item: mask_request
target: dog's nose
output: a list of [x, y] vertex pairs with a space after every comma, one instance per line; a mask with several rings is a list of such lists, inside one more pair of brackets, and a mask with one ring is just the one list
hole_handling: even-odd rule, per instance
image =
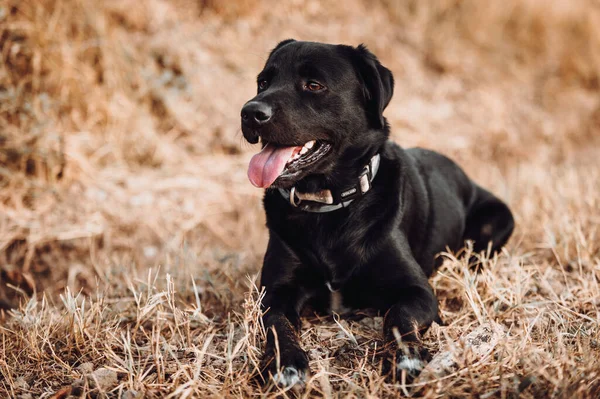
[[243, 123], [252, 126], [260, 126], [265, 124], [272, 118], [273, 114], [273, 110], [271, 106], [263, 102], [251, 101], [242, 108], [241, 115]]

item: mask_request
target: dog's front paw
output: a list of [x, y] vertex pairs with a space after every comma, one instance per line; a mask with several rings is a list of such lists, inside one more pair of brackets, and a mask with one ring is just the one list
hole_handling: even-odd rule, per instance
[[383, 373], [397, 381], [403, 381], [407, 383], [411, 383], [418, 377], [425, 367], [431, 357], [429, 353], [426, 349], [414, 346], [405, 346], [388, 355], [388, 356], [384, 361]]
[[284, 387], [291, 387], [296, 385], [303, 386], [305, 385], [307, 373], [306, 369], [298, 369], [293, 366], [287, 366], [281, 370], [277, 371], [275, 375], [272, 375], [273, 382], [279, 386]]
[[272, 381], [278, 386], [286, 388], [294, 386], [304, 386], [307, 378], [310, 374], [308, 356], [301, 348], [294, 346], [282, 349], [279, 355], [279, 363], [277, 357], [274, 351], [267, 351], [261, 364], [261, 375], [264, 382]]
[[395, 366], [396, 368], [396, 374], [399, 375], [404, 371], [409, 378], [414, 378], [418, 377], [421, 372], [424, 368], [426, 363], [418, 357], [412, 357], [409, 355], [402, 354], [397, 357]]

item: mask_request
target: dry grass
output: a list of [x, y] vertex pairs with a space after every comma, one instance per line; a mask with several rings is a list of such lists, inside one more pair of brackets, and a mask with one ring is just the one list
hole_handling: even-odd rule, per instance
[[[452, 347], [462, 368], [449, 376], [423, 378], [410, 388], [381, 378], [376, 357], [382, 318], [370, 315], [361, 319], [305, 318], [303, 344], [310, 354], [313, 375], [303, 396], [346, 397], [395, 397], [400, 394], [430, 397], [598, 397], [600, 393], [600, 96], [600, 5], [595, 1], [517, 0], [482, 2], [476, 0], [347, 2], [343, 8], [318, 2], [261, 3], [178, 0], [118, 1], [69, 0], [61, 1], [1, 0], [0, 5], [0, 287], [0, 397], [240, 397], [282, 394], [275, 387], [260, 388], [250, 381], [260, 354], [262, 336], [255, 279], [265, 246], [261, 194], [247, 183], [245, 172], [251, 149], [242, 143], [237, 110], [254, 92], [254, 79], [271, 47], [284, 37], [368, 45], [397, 76], [396, 95], [386, 112], [397, 142], [434, 148], [458, 160], [472, 177], [510, 202], [519, 227], [503, 255], [485, 260], [482, 272], [473, 274], [451, 254], [433, 280], [447, 326], [433, 326], [424, 339], [433, 352]], [[460, 338], [489, 320], [500, 324], [506, 331], [490, 355], [478, 358], [460, 348]]]

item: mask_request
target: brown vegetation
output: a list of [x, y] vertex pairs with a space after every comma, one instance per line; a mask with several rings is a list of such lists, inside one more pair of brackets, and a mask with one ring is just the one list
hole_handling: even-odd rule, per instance
[[[260, 353], [259, 295], [253, 284], [261, 264], [266, 236], [259, 192], [246, 181], [246, 166], [253, 149], [243, 142], [238, 125], [240, 106], [255, 92], [254, 79], [271, 47], [284, 38], [367, 44], [396, 75], [396, 94], [386, 112], [396, 141], [407, 147], [417, 145], [438, 150], [456, 159], [474, 179], [503, 197], [515, 211], [518, 228], [505, 252], [495, 259], [484, 259], [482, 272], [475, 275], [451, 254], [433, 280], [447, 326], [434, 326], [424, 339], [433, 352], [453, 346], [461, 368], [450, 376], [422, 378], [411, 388], [383, 380], [374, 361], [381, 319], [305, 319], [303, 343], [310, 354], [313, 374], [304, 396], [394, 397], [408, 392], [417, 396], [544, 397], [598, 397], [600, 393], [600, 59], [600, 4], [596, 1], [529, 0], [349, 1], [342, 6], [321, 2], [232, 1], [0, 0], [0, 318], [0, 397], [65, 397], [69, 396], [150, 397], [242, 397], [279, 390], [258, 388], [250, 379]], [[505, 334], [490, 354], [477, 359], [452, 344], [489, 320], [503, 326]]]

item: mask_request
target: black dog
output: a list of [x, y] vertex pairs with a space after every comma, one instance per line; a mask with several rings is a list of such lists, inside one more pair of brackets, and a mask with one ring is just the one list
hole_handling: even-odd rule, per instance
[[457, 165], [443, 155], [422, 149], [405, 150], [388, 140], [389, 126], [382, 113], [392, 97], [394, 82], [392, 74], [362, 45], [357, 47], [285, 40], [273, 49], [258, 79], [258, 95], [244, 105], [241, 114], [243, 135], [251, 143], [262, 142], [262, 151], [251, 160], [247, 176], [255, 186], [267, 188], [264, 201], [270, 237], [262, 271], [261, 284], [267, 290], [262, 304], [266, 312], [263, 319], [268, 335], [262, 369], [263, 375], [271, 375], [275, 382], [288, 386], [303, 381], [308, 372], [308, 359], [299, 342], [300, 312], [308, 304], [317, 310], [339, 311], [343, 309], [373, 308], [385, 313], [383, 333], [396, 369], [415, 374], [424, 365], [397, 341], [416, 343], [420, 334], [439, 318], [437, 300], [427, 279], [437, 265], [436, 254], [448, 248], [455, 251], [463, 247], [465, 240], [474, 240], [474, 250], [499, 250], [511, 235], [514, 223], [510, 210], [504, 203], [471, 181]]

